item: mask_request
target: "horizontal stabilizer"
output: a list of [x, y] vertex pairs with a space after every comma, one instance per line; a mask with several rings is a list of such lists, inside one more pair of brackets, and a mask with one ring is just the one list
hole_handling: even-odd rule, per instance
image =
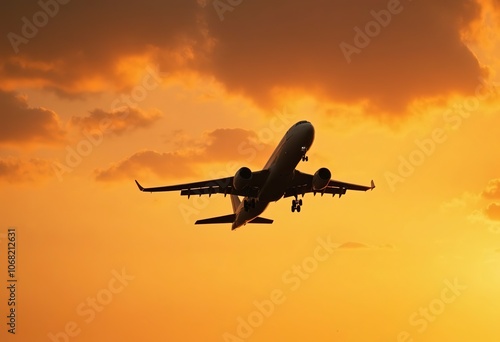
[[247, 223], [254, 224], [252, 223], [259, 224], [272, 224], [274, 220], [260, 217], [257, 217]]
[[227, 215], [216, 217], [198, 220], [194, 223], [197, 224], [209, 224], [228, 223], [233, 223], [236, 217], [236, 215], [234, 214], [231, 214]]
[[[230, 214], [228, 215], [220, 216], [216, 217], [198, 220], [194, 223], [198, 225], [205, 224], [213, 224], [228, 223], [232, 223], [236, 220], [236, 215], [234, 214]], [[272, 224], [273, 220], [265, 218], [259, 217], [257, 217], [247, 223], [254, 224]]]

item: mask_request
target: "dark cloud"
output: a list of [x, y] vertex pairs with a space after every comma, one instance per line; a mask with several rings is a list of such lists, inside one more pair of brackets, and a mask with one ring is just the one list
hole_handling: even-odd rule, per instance
[[485, 215], [491, 220], [500, 221], [500, 204], [498, 203], [491, 203], [485, 210]]
[[[108, 181], [134, 178], [146, 171], [159, 177], [166, 177], [183, 178], [198, 175], [198, 165], [208, 163], [234, 162], [239, 166], [246, 166], [264, 162], [265, 158], [269, 157], [271, 150], [270, 145], [259, 143], [256, 133], [241, 129], [219, 129], [204, 134], [203, 139], [183, 147], [173, 152], [162, 153], [154, 151], [144, 151], [138, 152], [127, 158], [104, 169], [95, 170], [96, 179], [100, 181]], [[232, 176], [229, 170], [224, 170], [224, 174], [216, 177]], [[186, 141], [185, 137], [175, 132], [173, 137], [179, 137], [182, 141]]]
[[204, 154], [212, 157], [207, 157], [210, 159], [216, 156], [216, 159], [223, 160], [238, 160], [252, 163], [257, 162], [262, 162], [271, 155], [272, 151], [271, 145], [260, 142], [257, 134], [251, 131], [235, 128], [237, 129], [217, 129], [211, 132], [207, 133], [204, 139], [206, 145], [204, 148]]
[[[311, 93], [321, 99], [344, 103], [361, 103], [397, 115], [402, 115], [407, 105], [416, 99], [457, 93], [472, 94], [483, 72], [474, 55], [461, 40], [462, 34], [480, 15], [481, 6], [475, 0], [437, 0], [401, 1], [402, 11], [391, 16], [391, 20], [361, 51], [350, 56], [352, 60], [349, 64], [340, 48], [342, 42], [354, 45], [355, 26], [364, 30], [367, 23], [374, 20], [372, 13], [387, 9], [388, 0], [336, 1], [301, 1], [277, 0], [272, 2], [261, 0], [245, 1], [223, 14], [223, 21], [210, 0], [202, 7], [194, 1], [176, 0], [152, 0], [140, 2], [124, 1], [120, 2], [91, 0], [85, 2], [73, 1], [59, 7], [59, 12], [26, 44], [21, 44], [17, 55], [5, 38], [0, 52], [0, 76], [6, 80], [43, 86], [62, 93], [79, 94], [96, 88], [91, 81], [102, 82], [116, 90], [134, 86], [126, 75], [127, 67], [119, 64], [133, 55], [160, 62], [160, 69], [165, 72], [193, 71], [216, 77], [230, 92], [244, 94], [262, 106], [278, 105], [274, 96], [282, 90], [293, 89]], [[30, 19], [40, 8], [38, 3], [13, 2], [0, 16], [0, 33], [21, 33], [23, 15]]]
[[487, 199], [500, 199], [500, 179], [492, 179], [494, 180], [490, 180], [486, 188], [482, 193], [482, 196]]
[[59, 143], [63, 141], [65, 133], [61, 127], [56, 113], [48, 109], [40, 107], [31, 107], [28, 105], [27, 98], [12, 92], [5, 92], [0, 90], [0, 111], [2, 114], [2, 123], [0, 126], [0, 144], [18, 144], [23, 145], [35, 143], [52, 144]]
[[272, 103], [273, 90], [284, 88], [295, 88], [310, 91], [325, 99], [343, 102], [359, 102], [368, 100], [370, 104], [385, 110], [401, 114], [409, 102], [420, 97], [441, 95], [458, 92], [471, 94], [479, 82], [477, 77], [482, 74], [478, 61], [461, 40], [461, 33], [480, 13], [480, 8], [474, 0], [458, 0], [401, 2], [402, 9], [400, 13], [392, 16], [390, 23], [380, 31], [360, 53], [351, 55], [352, 61], [348, 63], [339, 46], [343, 41], [354, 46], [355, 26], [363, 29], [373, 18], [371, 11], [387, 10], [388, 1], [314, 1], [302, 2], [283, 0], [271, 2], [259, 0], [243, 2], [231, 12], [226, 12], [223, 22], [213, 12], [209, 17], [210, 34], [217, 38], [210, 71], [230, 89], [241, 91], [262, 104]]
[[394, 245], [390, 244], [374, 245], [370, 245], [363, 243], [350, 241], [348, 242], [343, 243], [336, 248], [341, 249], [376, 249], [389, 250], [393, 250], [395, 249]]
[[161, 153], [154, 151], [142, 151], [136, 153], [128, 158], [113, 165], [105, 169], [96, 170], [96, 179], [100, 181], [109, 181], [121, 179], [130, 179], [138, 176], [141, 172], [146, 171], [160, 177], [170, 176], [175, 177], [183, 177], [194, 173], [193, 166], [186, 157], [175, 153]]
[[161, 111], [157, 110], [144, 111], [138, 108], [127, 107], [123, 107], [113, 111], [107, 111], [100, 109], [96, 109], [90, 112], [88, 116], [82, 117], [76, 116], [72, 118], [71, 122], [82, 130], [91, 132], [97, 130], [105, 133], [108, 132], [120, 135], [126, 131], [130, 131], [135, 129], [148, 127], [162, 117]]
[[346, 242], [337, 247], [339, 248], [337, 249], [362, 249], [369, 248], [371, 247], [363, 243], [355, 242]]
[[0, 158], [0, 180], [2, 180], [10, 183], [27, 182], [35, 181], [53, 175], [52, 164], [48, 161], [41, 159], [34, 158], [26, 161], [11, 157], [8, 158]]
[[[24, 44], [17, 45], [18, 53], [7, 38], [2, 41], [3, 46], [0, 50], [1, 77], [22, 83], [32, 80], [44, 87], [69, 96], [93, 91], [95, 84], [101, 82], [113, 88], [109, 90], [123, 90], [135, 85], [126, 77], [127, 65], [120, 66], [120, 62], [129, 57], [152, 56], [163, 60], [164, 67], [178, 68], [191, 60], [190, 53], [203, 44], [198, 15], [199, 7], [195, 1], [173, 0], [166, 1], [150, 0], [142, 2], [124, 1], [119, 3], [109, 0], [92, 0], [84, 2], [72, 1], [65, 5], [60, 5], [58, 13], [42, 27]], [[4, 37], [10, 33], [23, 35], [23, 16], [33, 23], [33, 16], [43, 10], [36, 0], [28, 4], [19, 2], [9, 4], [8, 10], [4, 9], [0, 15], [0, 31]]]

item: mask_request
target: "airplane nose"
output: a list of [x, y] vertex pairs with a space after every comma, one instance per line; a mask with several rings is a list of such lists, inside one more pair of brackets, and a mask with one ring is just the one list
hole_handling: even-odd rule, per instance
[[315, 131], [315, 130], [312, 124], [308, 122], [305, 126], [304, 124], [304, 129], [307, 133], [306, 134], [311, 137], [311, 144], [314, 139]]
[[309, 122], [308, 123], [306, 126], [311, 133], [314, 134], [314, 129], [313, 125]]

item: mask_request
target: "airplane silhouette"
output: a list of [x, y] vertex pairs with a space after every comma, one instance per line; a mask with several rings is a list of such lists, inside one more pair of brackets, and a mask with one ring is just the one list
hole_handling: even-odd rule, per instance
[[[232, 214], [204, 219], [195, 221], [196, 224], [232, 223], [232, 230], [248, 223], [255, 224], [272, 224], [273, 220], [265, 218], [259, 216], [266, 208], [270, 202], [277, 201], [283, 197], [293, 197], [291, 208], [292, 212], [300, 212], [303, 201], [297, 197], [303, 196], [307, 193], [329, 194], [343, 196], [347, 190], [363, 191], [372, 190], [376, 187], [372, 179], [370, 186], [359, 185], [333, 180], [329, 169], [322, 167], [313, 175], [298, 171], [296, 167], [300, 161], [308, 161], [307, 152], [313, 143], [315, 131], [313, 125], [309, 122], [304, 120], [296, 123], [288, 130], [274, 151], [262, 170], [253, 172], [247, 167], [241, 167], [234, 176], [212, 180], [175, 185], [145, 188], [135, 181], [140, 191], [147, 192], [180, 191], [182, 196], [222, 194], [230, 196], [233, 210]], [[243, 201], [239, 200], [239, 196], [244, 196]]]

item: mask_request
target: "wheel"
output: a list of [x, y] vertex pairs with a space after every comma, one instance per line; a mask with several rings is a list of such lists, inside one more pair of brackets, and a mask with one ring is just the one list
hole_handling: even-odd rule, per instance
[[308, 156], [306, 156], [305, 159], [305, 161], [308, 161]]
[[298, 205], [301, 206], [302, 206], [302, 199], [299, 199], [298, 201]]
[[295, 206], [292, 205], [291, 208], [292, 213], [295, 212]]
[[301, 206], [297, 206], [296, 210], [298, 211], [296, 212], [300, 212], [301, 210]]
[[297, 203], [297, 201], [296, 200], [292, 200], [292, 206], [295, 207]]

